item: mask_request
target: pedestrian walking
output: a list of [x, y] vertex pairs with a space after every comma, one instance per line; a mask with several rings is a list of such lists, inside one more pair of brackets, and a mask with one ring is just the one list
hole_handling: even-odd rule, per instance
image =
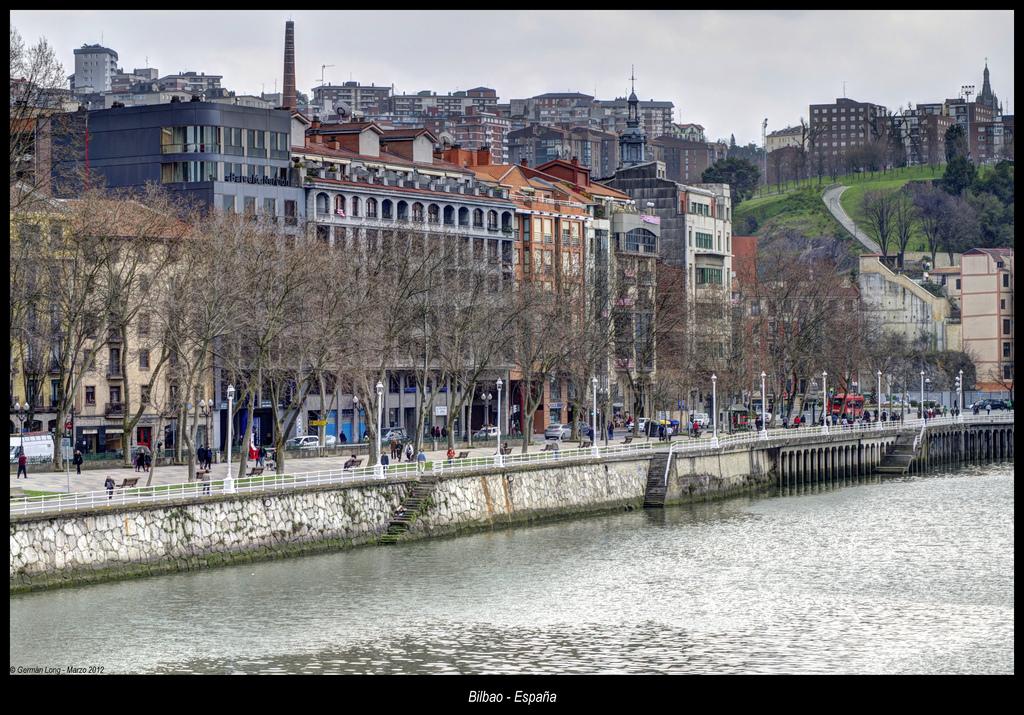
[[112, 477], [108, 475], [105, 480], [104, 485], [105, 488], [108, 492], [108, 499], [112, 499], [113, 492], [115, 483]]
[[607, 427], [608, 439], [610, 442], [613, 438], [614, 432], [614, 427], [612, 423], [609, 423]]
[[259, 449], [257, 462], [258, 466], [263, 467], [265, 462], [266, 455], [267, 453], [265, 448], [262, 444]]
[[82, 454], [79, 450], [75, 450], [73, 458], [73, 463], [76, 467], [76, 474], [79, 475], [81, 474], [81, 466], [83, 462]]
[[414, 450], [411, 442], [406, 445], [405, 454], [405, 460], [408, 462], [412, 462], [414, 459]]
[[381, 457], [381, 464], [384, 471], [386, 472], [388, 466], [390, 462], [389, 456], [384, 453]]
[[451, 447], [449, 447], [446, 454], [447, 459], [450, 464], [455, 457], [455, 450]]
[[144, 460], [144, 468], [147, 473], [150, 471], [152, 460], [150, 453], [143, 454]]
[[28, 478], [27, 471], [27, 459], [26, 455], [22, 452], [18, 458], [18, 470], [17, 474], [16, 479], [20, 477], [23, 473], [26, 479]]
[[417, 466], [417, 470], [420, 474], [424, 472], [427, 459], [424, 450], [423, 452], [422, 448], [416, 456]]
[[447, 432], [446, 425], [442, 425], [441, 428], [441, 436], [442, 440], [447, 438]]

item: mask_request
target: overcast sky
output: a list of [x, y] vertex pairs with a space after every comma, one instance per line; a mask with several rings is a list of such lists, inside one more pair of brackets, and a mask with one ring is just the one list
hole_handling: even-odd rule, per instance
[[295, 20], [297, 80], [301, 92], [320, 84], [322, 64], [329, 84], [353, 79], [362, 83], [393, 84], [400, 93], [429, 89], [441, 93], [483, 85], [496, 89], [501, 101], [555, 91], [579, 91], [606, 99], [627, 93], [631, 64], [635, 64], [639, 98], [673, 101], [678, 121], [703, 124], [709, 139], [736, 137], [737, 142], [760, 141], [760, 121], [767, 116], [769, 132], [798, 122], [812, 103], [829, 102], [842, 95], [844, 79], [847, 97], [894, 107], [958, 96], [960, 85], [973, 84], [980, 92], [984, 61], [987, 56], [993, 88], [1009, 114], [1013, 111], [1013, 13], [1009, 11], [520, 11], [516, 12], [424, 11], [11, 11], [11, 22], [29, 43], [46, 36], [71, 75], [76, 47], [100, 42], [118, 53], [121, 68], [156, 67], [162, 75], [190, 70], [223, 75], [223, 86], [242, 95], [281, 90], [285, 19]]

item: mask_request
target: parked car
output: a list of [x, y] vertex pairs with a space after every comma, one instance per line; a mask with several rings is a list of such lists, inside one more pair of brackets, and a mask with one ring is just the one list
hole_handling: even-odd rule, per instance
[[286, 441], [285, 445], [285, 449], [314, 449], [320, 446], [318, 437], [310, 435], [293, 438]]
[[550, 423], [546, 429], [544, 435], [545, 439], [551, 439], [560, 440], [569, 438], [571, 434], [571, 428], [569, 425], [565, 425], [558, 423]]
[[484, 427], [473, 433], [473, 439], [496, 439], [498, 434], [498, 429], [495, 425], [491, 427]]
[[398, 427], [391, 427], [382, 429], [382, 439], [385, 441], [390, 441], [393, 439], [403, 442], [408, 441], [408, 437], [404, 428]]
[[996, 399], [983, 399], [965, 408], [973, 410], [976, 404], [979, 410], [987, 410], [990, 405], [992, 410], [1003, 410], [1008, 409], [1008, 405], [1004, 400]]

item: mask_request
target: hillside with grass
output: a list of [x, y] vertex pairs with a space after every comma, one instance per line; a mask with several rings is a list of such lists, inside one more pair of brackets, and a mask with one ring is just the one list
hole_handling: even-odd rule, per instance
[[[873, 179], [863, 179], [847, 183], [839, 182], [850, 187], [840, 197], [840, 203], [843, 209], [857, 224], [860, 229], [871, 235], [868, 224], [864, 219], [862, 209], [863, 196], [870, 191], [890, 192], [899, 190], [908, 183], [914, 181], [924, 181], [942, 178], [946, 165], [934, 167], [929, 166], [909, 167], [902, 173], [890, 172], [886, 175], [878, 175]], [[915, 226], [908, 247], [907, 251], [927, 251], [927, 242], [919, 227]]]
[[735, 234], [764, 236], [782, 231], [800, 233], [808, 237], [848, 238], [848, 234], [831, 216], [822, 200], [822, 190], [817, 188], [803, 188], [777, 195], [751, 199], [740, 204], [735, 210], [733, 216], [733, 230]]

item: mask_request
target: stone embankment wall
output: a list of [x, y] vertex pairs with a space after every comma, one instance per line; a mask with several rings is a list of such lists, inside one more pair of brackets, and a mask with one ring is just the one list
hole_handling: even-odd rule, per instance
[[773, 479], [771, 453], [767, 450], [743, 449], [728, 451], [707, 450], [698, 454], [673, 455], [666, 494], [665, 504], [684, 504], [696, 500], [721, 499], [770, 486]]
[[[283, 491], [208, 497], [154, 505], [124, 505], [56, 515], [10, 517], [10, 591], [15, 592], [204, 568], [224, 564], [334, 550], [377, 541], [415, 481], [361, 483]], [[642, 506], [650, 458], [624, 457], [616, 460], [579, 462], [563, 466], [549, 463], [501, 469], [488, 469], [441, 478], [430, 500], [404, 538], [422, 538], [580, 514]], [[679, 502], [708, 492], [725, 497], [752, 482], [748, 473], [752, 458], [745, 450], [736, 457], [722, 455], [676, 458], [672, 483]], [[742, 475], [720, 470], [743, 469]]]

